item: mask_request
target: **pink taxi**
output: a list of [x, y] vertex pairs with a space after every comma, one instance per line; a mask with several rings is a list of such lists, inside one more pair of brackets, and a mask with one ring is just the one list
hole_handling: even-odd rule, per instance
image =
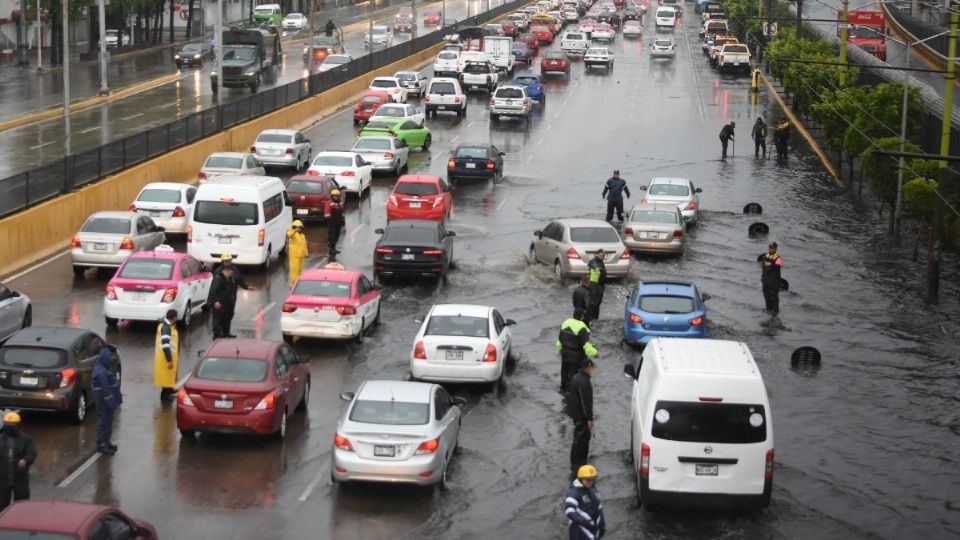
[[153, 251], [135, 252], [123, 263], [106, 287], [103, 311], [107, 325], [113, 328], [122, 320], [155, 322], [163, 319], [168, 309], [175, 309], [184, 327], [189, 326], [192, 314], [206, 308], [206, 302], [212, 280], [212, 274], [207, 267], [188, 254], [176, 252], [170, 246], [160, 245]]
[[372, 283], [361, 271], [346, 270], [339, 263], [331, 263], [322, 268], [306, 270], [300, 277], [282, 307], [281, 330], [285, 340], [290, 341], [295, 336], [318, 338], [362, 338], [367, 329], [378, 323], [380, 315], [380, 286]]

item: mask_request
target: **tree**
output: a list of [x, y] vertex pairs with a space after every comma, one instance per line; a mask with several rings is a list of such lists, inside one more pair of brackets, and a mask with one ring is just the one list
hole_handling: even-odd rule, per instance
[[[845, 138], [848, 131], [852, 129], [851, 125], [858, 112], [859, 107], [866, 99], [866, 91], [863, 87], [849, 86], [840, 90], [828, 92], [822, 95], [820, 100], [813, 105], [813, 111], [822, 129], [827, 146], [838, 152], [838, 160], [842, 163], [844, 158]], [[848, 169], [851, 179], [853, 174], [853, 160], [857, 154], [847, 153]]]

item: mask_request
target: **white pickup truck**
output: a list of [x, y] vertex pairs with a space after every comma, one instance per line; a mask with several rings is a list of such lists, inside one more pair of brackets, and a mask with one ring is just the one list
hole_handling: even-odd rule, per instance
[[561, 49], [567, 56], [578, 55], [583, 55], [589, 47], [589, 42], [586, 38], [586, 34], [575, 30], [565, 32], [561, 39]]
[[717, 67], [720, 73], [724, 73], [728, 71], [741, 71], [745, 73], [750, 73], [751, 69], [751, 55], [746, 44], [734, 43], [732, 44], [725, 44], [718, 52], [716, 56]]
[[515, 59], [511, 51], [513, 42], [512, 37], [490, 36], [486, 36], [483, 41], [483, 49], [486, 54], [488, 59], [497, 69], [503, 73], [512, 73], [514, 69], [514, 65]]
[[461, 84], [465, 92], [472, 88], [485, 88], [492, 94], [499, 82], [498, 72], [496, 67], [488, 61], [486, 62], [469, 62], [464, 65], [460, 77]]

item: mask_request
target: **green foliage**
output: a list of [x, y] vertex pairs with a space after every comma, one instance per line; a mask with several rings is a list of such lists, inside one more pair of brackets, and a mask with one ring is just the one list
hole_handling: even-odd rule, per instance
[[935, 192], [938, 186], [938, 182], [929, 178], [922, 177], [916, 178], [904, 184], [903, 191], [904, 202], [907, 209], [917, 214], [925, 221], [930, 221], [934, 213], [936, 201], [936, 197]]
[[[880, 200], [892, 205], [896, 197], [896, 189], [899, 172], [898, 159], [890, 156], [876, 154], [879, 151], [900, 151], [901, 138], [895, 136], [878, 138], [862, 155], [862, 160], [864, 171], [872, 191]], [[931, 170], [928, 160], [918, 160], [914, 159], [907, 161], [906, 178], [910, 178]], [[904, 150], [908, 152], [919, 152], [919, 148], [912, 144], [907, 144]]]
[[827, 146], [834, 149], [843, 151], [846, 133], [851, 129], [848, 119], [855, 118], [861, 105], [866, 99], [867, 90], [861, 87], [851, 86], [838, 91], [829, 91], [823, 94], [819, 100], [813, 105], [813, 111], [820, 123]]

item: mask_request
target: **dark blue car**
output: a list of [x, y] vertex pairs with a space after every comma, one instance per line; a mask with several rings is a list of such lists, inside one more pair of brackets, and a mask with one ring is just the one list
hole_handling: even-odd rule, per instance
[[526, 74], [520, 74], [514, 77], [513, 83], [525, 87], [530, 98], [542, 103], [544, 100], [544, 94], [543, 81], [538, 75]]
[[693, 283], [665, 281], [647, 281], [637, 283], [625, 304], [624, 339], [630, 345], [646, 345], [653, 337], [707, 338], [707, 315], [704, 303], [709, 297], [701, 293]]
[[533, 62], [534, 52], [525, 43], [515, 43], [512, 44], [511, 53], [513, 55], [515, 62], [522, 62], [528, 66]]
[[495, 183], [503, 176], [503, 157], [504, 153], [499, 151], [496, 146], [488, 143], [464, 143], [457, 146], [452, 152], [448, 161], [447, 174], [448, 182], [453, 183], [456, 179], [471, 178], [493, 179]]

